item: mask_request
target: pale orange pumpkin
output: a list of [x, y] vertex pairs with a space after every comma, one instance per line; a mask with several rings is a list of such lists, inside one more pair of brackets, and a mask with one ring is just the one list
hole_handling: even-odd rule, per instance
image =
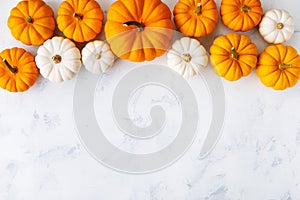
[[258, 51], [255, 44], [251, 42], [251, 39], [247, 36], [234, 33], [229, 33], [228, 35], [222, 36], [217, 37], [210, 48], [210, 57], [212, 65], [216, 73], [227, 80], [231, 81], [235, 81], [241, 78], [250, 74], [253, 68], [255, 68], [257, 63], [257, 57]]
[[276, 90], [283, 90], [287, 88], [292, 87], [297, 83], [300, 78], [300, 57], [296, 49], [291, 46], [285, 46], [281, 44], [269, 46], [260, 54], [257, 68], [256, 72], [263, 84], [268, 87], [271, 87]]

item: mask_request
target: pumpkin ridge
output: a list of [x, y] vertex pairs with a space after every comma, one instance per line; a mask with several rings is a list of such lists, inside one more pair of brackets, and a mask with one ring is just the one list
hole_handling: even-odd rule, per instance
[[[86, 11], [84, 9], [83, 16], [84, 14], [86, 19], [87, 18], [86, 15], [90, 12], [94, 10], [99, 10], [99, 7], [94, 7]], [[94, 19], [92, 18], [88, 17], [88, 19]], [[97, 19], [99, 19], [98, 17]]]
[[[218, 47], [222, 49], [227, 53], [226, 56], [229, 56], [229, 53], [227, 49], [226, 49], [222, 46], [217, 43], [214, 43], [213, 45]], [[225, 56], [225, 54], [219, 54], [217, 55], [221, 55]]]
[[[94, 33], [94, 35], [98, 35], [97, 34], [94, 30], [88, 23], [84, 23], [84, 26], [86, 26], [85, 29], [87, 27], [88, 28], [90, 32]], [[81, 30], [82, 30], [82, 29], [81, 28]]]
[[288, 87], [291, 87], [293, 85], [290, 81], [288, 75], [287, 77], [287, 73], [283, 72], [283, 74], [285, 77], [285, 79], [288, 83]]
[[[121, 8], [123, 10], [126, 9], [127, 10], [127, 14], [130, 14], [130, 18], [132, 18], [135, 22], [136, 20], [135, 21], [136, 17], [132, 14], [134, 13], [130, 13], [132, 12], [128, 9], [127, 5], [125, 5], [123, 1], [118, 1], [114, 3], [118, 3], [122, 5], [123, 7], [123, 9]], [[115, 11], [119, 14], [121, 13], [117, 10]], [[127, 18], [129, 17], [125, 15], [125, 18]]]
[[269, 55], [267, 56], [271, 56], [269, 57], [274, 58], [272, 59], [278, 63], [279, 62], [278, 59], [273, 56], [274, 55], [270, 53], [267, 51], [262, 52]]
[[1, 87], [6, 89], [7, 86], [10, 78], [8, 77], [10, 76], [5, 75], [1, 77], [0, 78], [1, 81], [0, 82]]
[[22, 9], [20, 9], [19, 6], [24, 3], [26, 2], [24, 1], [22, 2], [21, 2], [18, 4], [17, 5], [15, 8], [16, 9], [21, 13], [22, 13], [22, 14], [25, 20], [26, 18], [29, 14], [28, 12], [25, 12], [28, 11], [28, 5], [26, 6], [26, 11], [22, 11], [24, 10]]
[[[31, 15], [29, 12], [29, 16], [30, 16], [34, 19], [32, 20], [36, 20], [36, 18], [34, 17], [36, 14], [37, 13], [42, 9], [44, 9], [44, 6], [48, 8], [45, 8], [48, 10], [50, 8], [49, 12], [51, 10], [53, 10], [51, 8], [44, 3], [45, 4], [39, 7], [37, 7], [37, 8], [34, 12], [33, 10]], [[46, 14], [51, 14], [52, 17], [53, 13], [54, 12], [50, 13], [50, 12]]]
[[287, 55], [289, 55], [293, 54], [294, 56], [293, 57], [289, 59], [286, 57], [284, 58], [284, 62], [288, 63], [292, 63], [295, 62], [295, 61], [299, 56], [295, 49], [292, 47], [288, 46], [287, 49]]
[[281, 72], [278, 72], [278, 70], [275, 70], [275, 71], [263, 77], [265, 78], [272, 75], [273, 77], [274, 75], [272, 74], [276, 73], [280, 73], [280, 75], [278, 76], [274, 76], [277, 78], [272, 80], [277, 80], [273, 82], [275, 83], [275, 85], [274, 83], [272, 87], [276, 86], [277, 81], [278, 82], [281, 76]]
[[42, 29], [47, 29], [47, 30], [52, 32], [53, 31], [50, 27], [49, 29], [49, 26], [44, 25], [40, 24], [35, 24], [35, 26], [38, 26], [44, 28]]
[[298, 75], [293, 73], [293, 72], [287, 69], [288, 70], [284, 70], [284, 72], [290, 74], [292, 76], [293, 76], [298, 79], [300, 78], [300, 72]]
[[257, 66], [252, 66], [241, 59], [237, 60], [241, 63], [242, 63], [247, 66], [251, 69], [255, 68]]
[[273, 87], [276, 88], [280, 89], [281, 90], [288, 88], [285, 86], [283, 86], [283, 80], [284, 80], [283, 76], [284, 76], [282, 72], [281, 71], [280, 76], [277, 77], [279, 77], [277, 81], [275, 83]]

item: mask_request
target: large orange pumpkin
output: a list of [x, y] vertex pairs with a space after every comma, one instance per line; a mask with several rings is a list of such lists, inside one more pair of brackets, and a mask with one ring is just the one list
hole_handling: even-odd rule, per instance
[[112, 4], [108, 11], [107, 20], [105, 27], [106, 38], [110, 44], [112, 50], [118, 57], [136, 62], [148, 61], [164, 54], [169, 47], [173, 32], [173, 25], [171, 19], [171, 12], [167, 5], [166, 5], [159, 0], [118, 0]]
[[218, 11], [214, 0], [179, 0], [174, 9], [174, 19], [175, 23], [179, 30], [179, 31], [188, 36], [193, 37], [201, 37], [206, 35], [212, 32], [215, 28], [218, 21]]
[[296, 49], [291, 46], [285, 46], [281, 44], [277, 44], [279, 45], [270, 46], [265, 49], [260, 55], [256, 72], [263, 84], [268, 87], [271, 87], [276, 90], [283, 90], [293, 86], [297, 83], [300, 78], [300, 57], [298, 54]]
[[62, 2], [58, 10], [58, 14], [57, 21], [58, 27], [64, 34], [67, 38], [72, 39], [77, 42], [82, 42], [89, 41], [93, 39], [100, 33], [102, 29], [102, 25], [104, 17], [103, 12], [99, 4], [94, 0], [67, 0]]
[[245, 35], [241, 35], [234, 33], [230, 33], [224, 36], [220, 36], [214, 40], [213, 44], [210, 49], [210, 54], [211, 62], [213, 66], [216, 73], [222, 77], [230, 81], [235, 81], [241, 78], [250, 74], [253, 68], [255, 68], [257, 63], [257, 57], [258, 51], [255, 44], [252, 43], [249, 37]]
[[0, 87], [7, 90], [11, 92], [23, 92], [27, 90], [32, 86], [33, 86], [36, 81], [38, 77], [39, 72], [37, 68], [35, 63], [35, 59], [33, 55], [21, 48], [14, 48], [10, 49], [6, 49], [0, 53]]
[[52, 37], [54, 33], [56, 25], [53, 12], [51, 8], [44, 2], [40, 0], [29, 0], [25, 1], [20, 1], [15, 8], [12, 9], [10, 13], [7, 24], [10, 29], [13, 36], [18, 40], [25, 44], [30, 45], [42, 45], [44, 41]]
[[235, 31], [242, 31], [244, 32], [249, 30], [253, 28], [258, 25], [261, 20], [263, 11], [262, 6], [260, 0], [222, 0], [220, 9], [222, 21], [226, 26]]

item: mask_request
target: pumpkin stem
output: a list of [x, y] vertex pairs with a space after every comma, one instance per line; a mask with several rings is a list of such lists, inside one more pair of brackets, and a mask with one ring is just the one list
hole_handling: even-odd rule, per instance
[[102, 55], [102, 51], [100, 51], [100, 52], [96, 54], [95, 58], [98, 60], [100, 59]]
[[287, 65], [285, 64], [280, 64], [279, 67], [282, 71], [283, 70], [287, 69], [292, 68], [292, 64]]
[[56, 55], [52, 57], [53, 62], [56, 64], [57, 64], [61, 63], [62, 59], [63, 58], [59, 55]]
[[126, 27], [131, 26], [135, 26], [137, 28], [138, 32], [142, 32], [145, 28], [145, 25], [141, 23], [134, 21], [130, 21], [125, 23], [122, 25]]
[[280, 30], [284, 28], [284, 24], [280, 22], [281, 23], [277, 23], [276, 28]]
[[202, 13], [202, 4], [201, 3], [197, 3], [197, 6], [194, 11], [194, 14], [198, 15]]
[[73, 16], [74, 17], [79, 21], [81, 21], [83, 19], [83, 15], [79, 13], [74, 13]]
[[250, 12], [251, 10], [251, 8], [245, 5], [244, 4], [241, 8], [241, 12]]
[[233, 46], [231, 49], [232, 53], [232, 57], [234, 60], [238, 60], [239, 56], [239, 55], [235, 48]]
[[187, 54], [182, 54], [182, 58], [186, 63], [187, 61], [187, 63], [191, 61], [192, 57], [190, 54], [186, 53]]
[[28, 23], [32, 24], [33, 22], [33, 18], [30, 16], [28, 16], [26, 20]]
[[10, 71], [11, 73], [16, 74], [18, 72], [18, 68], [16, 67], [12, 67], [8, 62], [6, 59], [4, 59], [2, 60], [5, 65]]

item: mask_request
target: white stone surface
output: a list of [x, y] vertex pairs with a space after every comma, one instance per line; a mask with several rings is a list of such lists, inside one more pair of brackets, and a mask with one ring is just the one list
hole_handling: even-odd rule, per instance
[[[76, 79], [60, 84], [51, 83], [40, 77], [37, 83], [29, 92], [22, 94], [12, 94], [0, 89], [0, 200], [100, 200], [120, 199], [125, 200], [158, 200], [162, 199], [173, 200], [197, 200], [201, 199], [214, 200], [236, 200], [240, 199], [251, 200], [265, 200], [269, 199], [292, 200], [300, 199], [300, 83], [293, 88], [282, 92], [277, 92], [263, 86], [254, 72], [250, 76], [234, 83], [223, 81], [226, 97], [226, 119], [222, 136], [213, 152], [203, 160], [197, 159], [199, 141], [195, 142], [190, 149], [183, 157], [170, 167], [156, 173], [141, 175], [122, 174], [105, 167], [93, 159], [83, 147], [77, 135], [73, 115], [73, 92]], [[0, 23], [1, 30], [0, 45], [1, 50], [15, 46], [23, 47], [35, 54], [36, 48], [23, 45], [12, 37], [6, 23], [11, 8], [17, 4], [18, 0], [10, 0], [1, 2]], [[263, 0], [264, 11], [273, 8], [283, 8], [289, 11], [295, 17], [296, 25], [296, 31], [300, 31], [300, 16], [299, 12], [300, 2], [295, 0]], [[229, 31], [220, 23], [217, 30], [211, 35], [200, 40], [207, 48], [215, 36]], [[266, 45], [258, 34], [256, 29], [247, 33], [256, 42], [261, 52]], [[300, 33], [296, 32], [288, 43], [300, 51]], [[109, 86], [111, 73], [117, 73], [123, 69], [117, 68], [104, 76], [103, 87]], [[103, 9], [107, 10], [113, 0], [98, 0]], [[48, 0], [47, 3], [56, 11], [61, 1]], [[165, 0], [172, 10], [177, 1]], [[197, 77], [189, 82], [197, 88]], [[124, 149], [128, 148], [130, 141], [124, 141]], [[112, 138], [118, 143], [118, 138]]]

